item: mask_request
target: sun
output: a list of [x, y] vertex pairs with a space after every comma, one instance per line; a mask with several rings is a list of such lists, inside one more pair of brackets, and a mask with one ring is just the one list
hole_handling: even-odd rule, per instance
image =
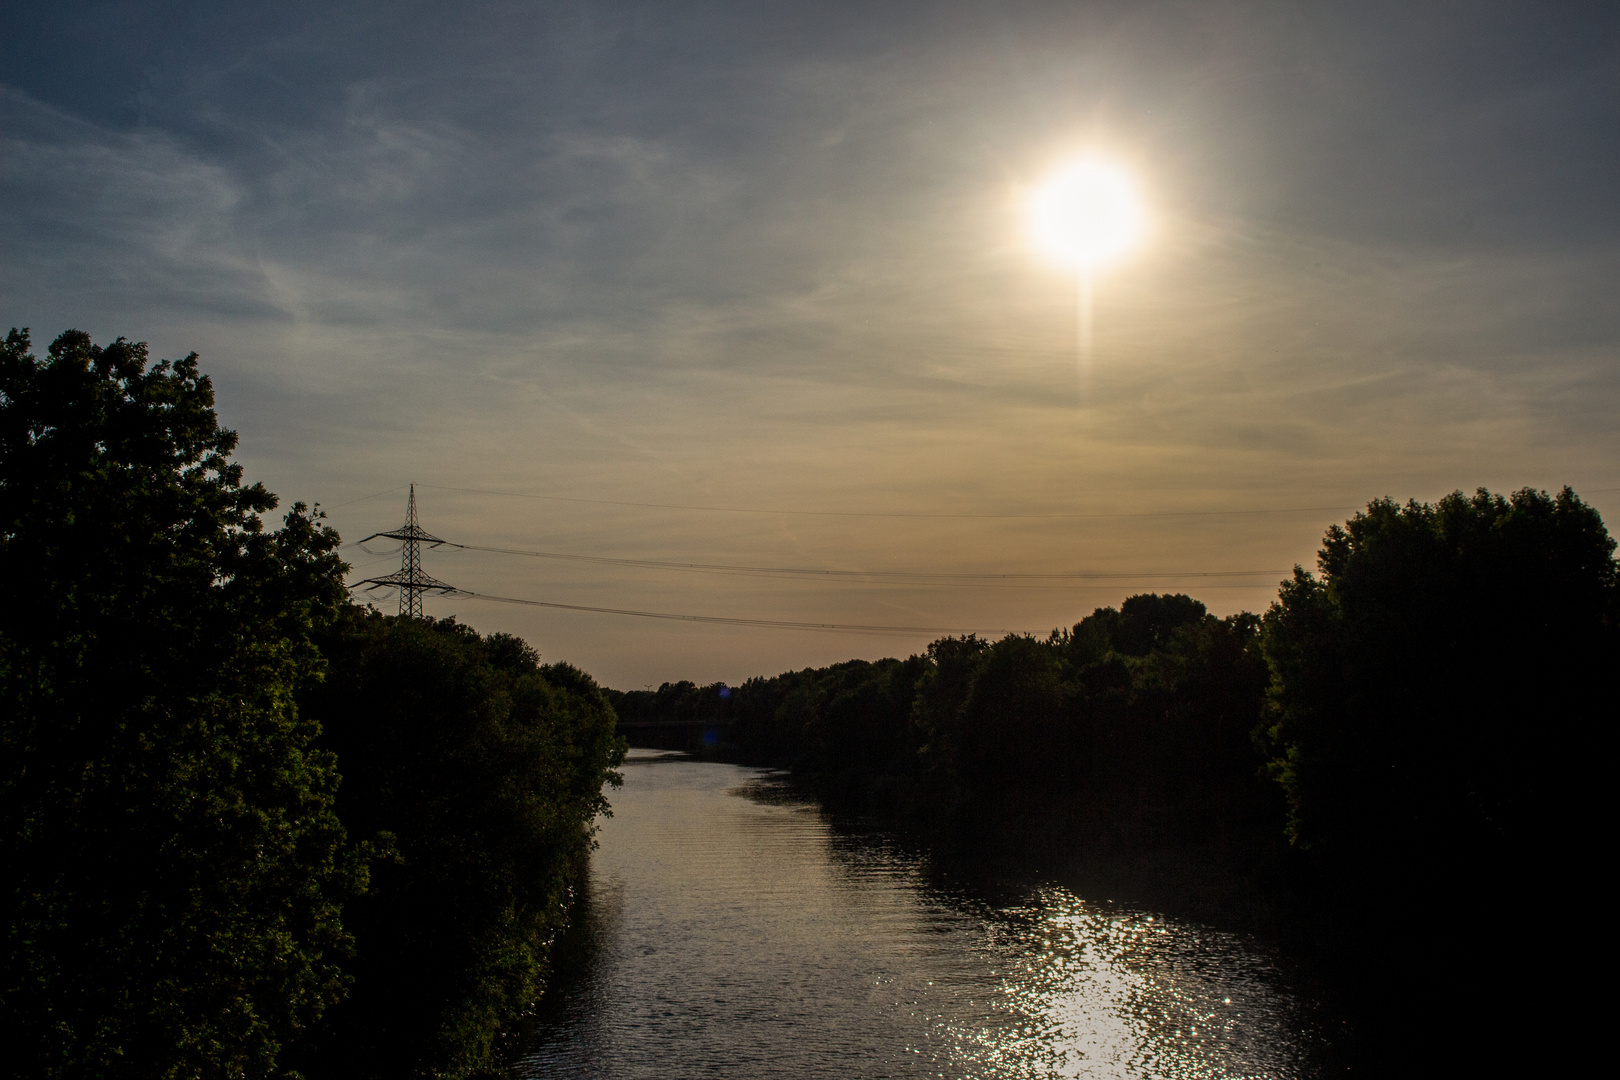
[[1146, 228], [1146, 215], [1131, 176], [1123, 167], [1101, 158], [1087, 156], [1066, 165], [1031, 193], [1028, 202], [1029, 229], [1035, 244], [1060, 260], [1087, 271], [1120, 257], [1139, 241]]

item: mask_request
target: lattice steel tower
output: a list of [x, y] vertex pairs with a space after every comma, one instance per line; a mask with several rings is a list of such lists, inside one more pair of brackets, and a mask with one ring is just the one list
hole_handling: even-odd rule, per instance
[[432, 548], [447, 543], [420, 528], [418, 523], [413, 483], [410, 489], [406, 521], [403, 527], [397, 530], [373, 534], [365, 538], [361, 543], [378, 538], [393, 538], [403, 543], [401, 569], [395, 573], [356, 582], [354, 586], [365, 585], [369, 591], [385, 587], [396, 587], [399, 592], [399, 613], [401, 617], [423, 618], [422, 594], [426, 592], [452, 593], [456, 591], [453, 586], [426, 575], [421, 568], [420, 547], [425, 543]]

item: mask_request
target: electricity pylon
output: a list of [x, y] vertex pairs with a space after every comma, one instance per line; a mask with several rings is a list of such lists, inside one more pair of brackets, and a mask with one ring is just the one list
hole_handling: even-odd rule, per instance
[[423, 543], [435, 547], [448, 543], [418, 527], [413, 483], [410, 489], [406, 521], [403, 527], [397, 530], [373, 534], [365, 538], [361, 543], [378, 538], [389, 538], [401, 541], [403, 545], [401, 569], [395, 573], [356, 582], [354, 587], [365, 585], [369, 591], [385, 587], [396, 587], [399, 592], [399, 615], [403, 617], [423, 618], [422, 593], [428, 592], [453, 593], [456, 587], [426, 575], [421, 568], [420, 547]]

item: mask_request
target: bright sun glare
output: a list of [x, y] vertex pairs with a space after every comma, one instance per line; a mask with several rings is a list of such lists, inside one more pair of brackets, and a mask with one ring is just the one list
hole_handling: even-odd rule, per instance
[[1030, 231], [1037, 245], [1061, 260], [1088, 271], [1117, 257], [1130, 248], [1142, 235], [1147, 221], [1131, 177], [1123, 168], [1095, 157], [1085, 157], [1064, 167], [1031, 195], [1028, 206]]

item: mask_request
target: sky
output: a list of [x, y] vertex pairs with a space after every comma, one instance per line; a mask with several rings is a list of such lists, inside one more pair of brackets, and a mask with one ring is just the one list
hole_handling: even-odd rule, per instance
[[[157, 358], [199, 353], [250, 479], [327, 510], [357, 579], [398, 568], [390, 542], [351, 543], [401, 523], [411, 482], [425, 529], [460, 544], [625, 563], [442, 548], [424, 554], [427, 573], [481, 596], [429, 597], [427, 613], [513, 634], [623, 690], [679, 679], [728, 682], [856, 657], [911, 654], [945, 632], [1049, 632], [1136, 592], [1188, 592], [1219, 614], [1264, 610], [1295, 563], [1312, 567], [1325, 528], [1376, 497], [1433, 500], [1455, 490], [1572, 487], [1616, 522], [1620, 503], [1620, 6], [1551, 3], [593, 3], [109, 4], [12, 2], [0, 44], [0, 323], [31, 328], [37, 352], [67, 328], [146, 341]], [[1080, 153], [1106, 156], [1133, 176], [1151, 225], [1138, 247], [1094, 277], [1091, 375], [1076, 379], [1077, 276], [1031, 244], [1025, 207], [1044, 178]], [[902, 628], [891, 633], [680, 621], [496, 602], [486, 596], [668, 614]]]

